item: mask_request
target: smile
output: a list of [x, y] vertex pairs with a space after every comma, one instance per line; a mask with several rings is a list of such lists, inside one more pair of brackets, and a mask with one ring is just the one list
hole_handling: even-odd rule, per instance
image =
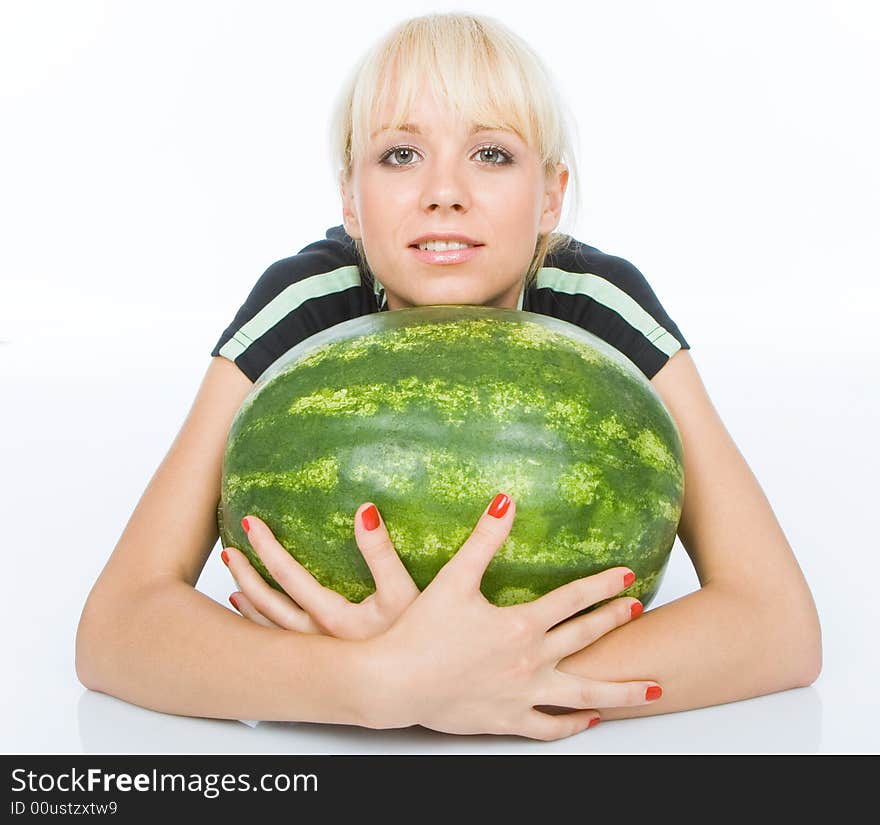
[[[446, 244], [447, 249], [425, 249], [415, 246], [408, 247], [418, 260], [424, 263], [440, 265], [447, 265], [467, 262], [478, 255], [483, 246], [469, 246], [462, 244]], [[433, 246], [433, 244], [423, 244], [422, 246]]]

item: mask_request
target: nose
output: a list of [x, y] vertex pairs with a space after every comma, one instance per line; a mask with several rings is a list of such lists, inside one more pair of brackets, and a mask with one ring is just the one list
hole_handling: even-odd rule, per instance
[[442, 211], [447, 209], [459, 212], [465, 211], [470, 208], [470, 193], [464, 170], [455, 159], [449, 158], [444, 160], [435, 158], [431, 164], [422, 180], [421, 206], [424, 211]]

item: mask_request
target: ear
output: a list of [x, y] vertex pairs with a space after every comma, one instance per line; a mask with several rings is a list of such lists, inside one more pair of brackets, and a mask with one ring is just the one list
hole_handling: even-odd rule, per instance
[[358, 240], [362, 238], [359, 222], [354, 202], [353, 189], [351, 177], [347, 181], [344, 171], [340, 171], [339, 180], [342, 203], [343, 224], [347, 235], [353, 239]]
[[558, 164], [554, 172], [547, 176], [544, 203], [544, 207], [539, 226], [539, 234], [544, 235], [553, 231], [560, 221], [563, 202], [569, 176], [568, 168], [563, 164]]

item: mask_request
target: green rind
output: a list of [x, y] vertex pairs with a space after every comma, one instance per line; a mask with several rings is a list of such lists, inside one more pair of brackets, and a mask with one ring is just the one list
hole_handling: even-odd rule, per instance
[[681, 442], [674, 421], [651, 385], [633, 364], [598, 338], [568, 323], [527, 312], [480, 307], [424, 307], [368, 316], [340, 324], [301, 344], [260, 377], [231, 426], [224, 461], [218, 521], [223, 545], [240, 547], [272, 586], [280, 588], [251, 549], [239, 522], [246, 513], [262, 517], [282, 544], [322, 582], [357, 603], [374, 591], [374, 582], [354, 540], [353, 514], [364, 501], [373, 501], [381, 511], [393, 543], [417, 585], [423, 589], [468, 536], [496, 491], [510, 493], [518, 509], [510, 535], [488, 566], [481, 590], [496, 605], [529, 601], [566, 582], [621, 564], [634, 570], [637, 582], [625, 592], [649, 603], [658, 589], [676, 535], [684, 489]]

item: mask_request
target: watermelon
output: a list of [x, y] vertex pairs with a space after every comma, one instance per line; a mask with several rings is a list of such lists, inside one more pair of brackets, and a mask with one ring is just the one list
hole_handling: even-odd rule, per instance
[[488, 565], [480, 591], [496, 606], [528, 602], [571, 580], [622, 564], [635, 571], [636, 581], [624, 592], [648, 604], [660, 585], [677, 532], [684, 492], [683, 454], [678, 427], [647, 378], [628, 358], [594, 335], [568, 322], [527, 311], [470, 305], [436, 305], [376, 313], [343, 322], [305, 339], [270, 366], [257, 380], [232, 421], [225, 448], [217, 519], [222, 545], [239, 547], [271, 586], [281, 589], [252, 549], [240, 523], [250, 513], [264, 520], [281, 544], [323, 584], [357, 603], [376, 590], [372, 576], [355, 542], [353, 520], [357, 507], [370, 500], [379, 508], [397, 553], [421, 590], [465, 541], [496, 492], [505, 492], [517, 502], [511, 533]]

